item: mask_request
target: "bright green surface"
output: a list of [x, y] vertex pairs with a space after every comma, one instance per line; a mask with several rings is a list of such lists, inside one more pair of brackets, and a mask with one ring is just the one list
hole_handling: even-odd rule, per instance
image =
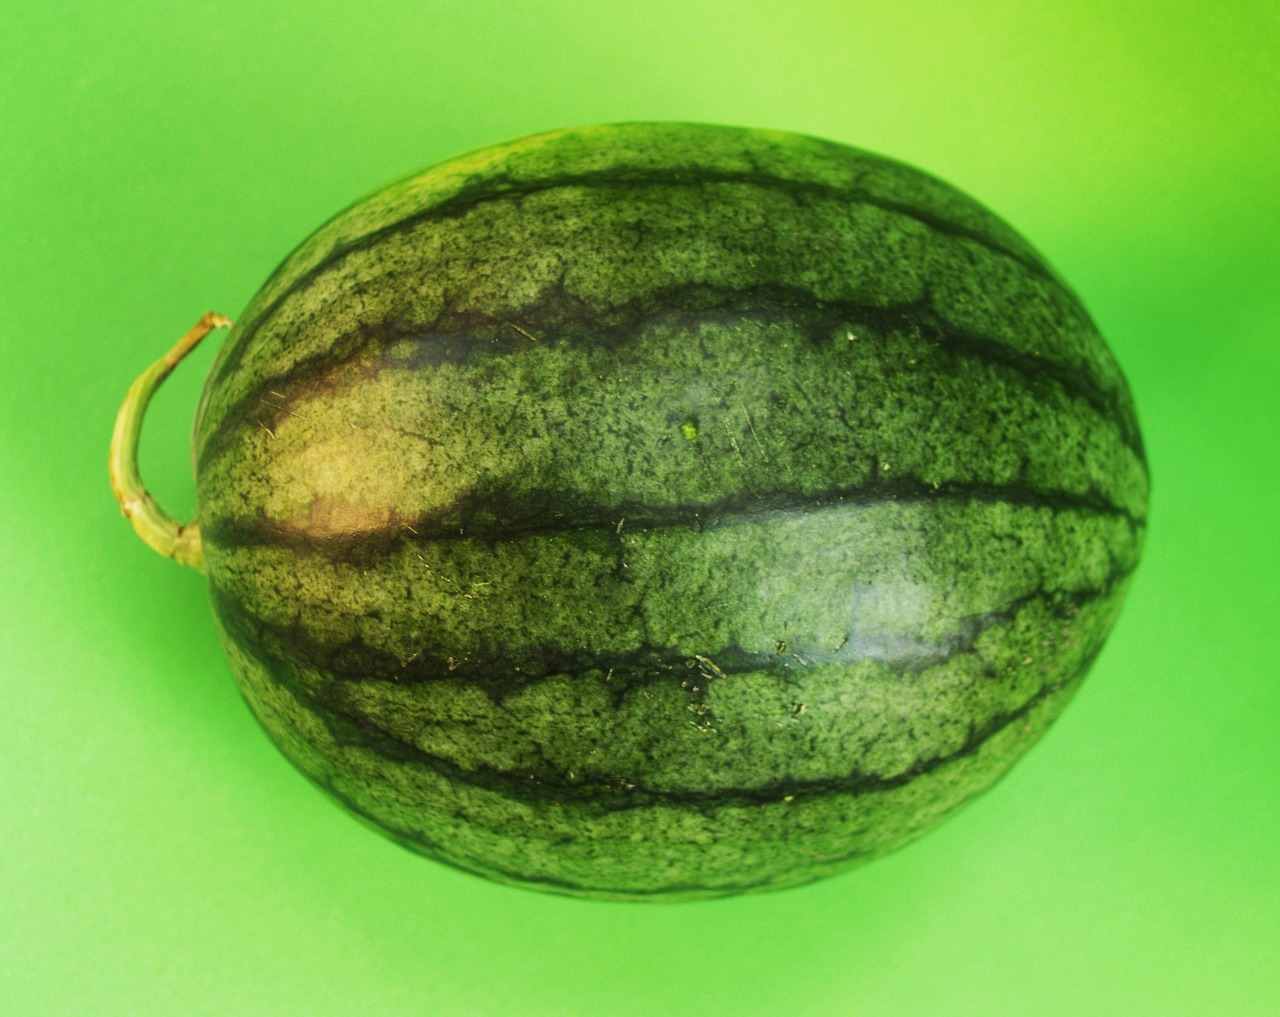
[[[1279, 19], [1273, 4], [885, 4], [863, 11], [846, 2], [607, 5], [451, 2], [438, 4], [61, 5], [8, 5], [0, 16], [0, 568], [5, 579], [0, 727], [0, 1009], [13, 1014], [886, 1014], [1270, 1015], [1280, 1011], [1280, 718], [1278, 393], [1280, 312]], [[893, 155], [929, 169], [986, 202], [1034, 242], [1086, 300], [1126, 371], [1138, 402], [1154, 479], [1152, 521], [1142, 565], [1114, 636], [1065, 718], [995, 791], [922, 842], [842, 878], [776, 895], [667, 907], [583, 903], [504, 889], [420, 860], [363, 829], [315, 793], [269, 745], [236, 695], [214, 635], [201, 578], [148, 552], [113, 508], [104, 474], [111, 420], [129, 382], [209, 307], [237, 315], [282, 256], [333, 211], [389, 179], [456, 151], [558, 125], [642, 118], [707, 120], [804, 130]], [[186, 435], [216, 336], [158, 394], [143, 436], [143, 475], [174, 515], [193, 509]]]

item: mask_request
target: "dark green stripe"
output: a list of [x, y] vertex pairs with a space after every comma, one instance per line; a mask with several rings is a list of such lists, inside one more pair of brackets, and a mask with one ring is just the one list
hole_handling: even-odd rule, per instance
[[969, 240], [1016, 262], [1033, 275], [1049, 281], [1062, 290], [1085, 316], [1078, 300], [1042, 262], [1013, 251], [977, 231], [899, 202], [881, 200], [859, 188], [846, 189], [819, 183], [798, 181], [756, 172], [726, 173], [692, 167], [637, 171], [614, 169], [518, 183], [503, 182], [503, 177], [488, 177], [475, 186], [464, 188], [448, 199], [334, 247], [314, 266], [289, 285], [249, 322], [216, 371], [214, 385], [223, 382], [237, 367], [262, 322], [269, 319], [285, 300], [308, 286], [353, 253], [371, 248], [387, 236], [409, 231], [424, 224], [463, 216], [479, 205], [510, 199], [518, 200], [540, 192], [566, 188], [633, 189], [651, 187], [676, 187], [697, 188], [709, 184], [743, 184], [801, 199], [817, 198], [865, 205], [911, 218], [937, 232]]
[[375, 726], [368, 718], [344, 712], [339, 684], [319, 693], [309, 691], [293, 675], [295, 664], [265, 648], [246, 624], [245, 613], [215, 588], [212, 592], [219, 619], [242, 651], [254, 657], [280, 686], [326, 725], [335, 741], [371, 751], [391, 762], [424, 767], [450, 782], [524, 802], [580, 806], [595, 815], [663, 806], [702, 809], [749, 807], [829, 797], [891, 791], [944, 766], [976, 754], [989, 738], [1027, 716], [1038, 704], [1083, 677], [1101, 649], [1102, 637], [1098, 637], [1076, 670], [1061, 681], [1048, 683], [1015, 708], [991, 717], [971, 729], [964, 743], [956, 751], [917, 761], [904, 772], [891, 776], [855, 770], [838, 777], [819, 779], [781, 779], [753, 788], [657, 790], [617, 777], [601, 775], [590, 781], [567, 781], [492, 768], [464, 769], [451, 761], [398, 738]]
[[[256, 614], [216, 583], [210, 584], [220, 618], [237, 632], [237, 641], [274, 660], [296, 662], [342, 682], [384, 681], [407, 685], [460, 680], [481, 689], [494, 703], [548, 678], [568, 674], [609, 674], [608, 685], [618, 703], [645, 686], [663, 682], [705, 687], [722, 677], [764, 672], [780, 676], [824, 665], [850, 663], [862, 657], [867, 648], [852, 642], [838, 649], [791, 644], [778, 653], [751, 652], [736, 645], [720, 648], [710, 663], [678, 653], [668, 646], [641, 645], [625, 653], [604, 653], [546, 645], [522, 646], [512, 653], [491, 652], [482, 660], [455, 660], [446, 648], [425, 648], [410, 661], [369, 645], [358, 637], [336, 645], [319, 640], [303, 625], [279, 626]], [[1022, 608], [1039, 599], [1057, 619], [1072, 619], [1089, 603], [1106, 596], [1131, 575], [1134, 567], [1117, 564], [1099, 587], [1069, 591], [1034, 590], [1001, 607], [956, 619], [956, 630], [942, 640], [907, 642], [874, 652], [875, 660], [901, 675], [916, 674], [948, 662], [954, 656], [972, 653], [981, 634], [1012, 620]]]
[[891, 502], [906, 504], [995, 504], [1046, 509], [1054, 513], [1073, 511], [1123, 519], [1136, 530], [1142, 529], [1145, 521], [1094, 492], [1079, 494], [1061, 491], [1040, 491], [1017, 485], [947, 484], [936, 487], [903, 477], [888, 478], [878, 472], [873, 484], [806, 495], [787, 491], [660, 509], [640, 504], [609, 506], [573, 504], [561, 491], [523, 498], [518, 506], [507, 496], [474, 497], [446, 512], [421, 516], [409, 523], [373, 532], [318, 536], [299, 529], [287, 529], [263, 519], [214, 518], [202, 524], [205, 543], [222, 548], [283, 547], [298, 555], [319, 555], [331, 560], [375, 567], [381, 559], [406, 545], [471, 540], [494, 542], [519, 540], [530, 536], [616, 532], [621, 518], [630, 532], [679, 527], [701, 530], [750, 523], [768, 515], [812, 512], [833, 506], [850, 507]]
[[[1000, 366], [1021, 377], [1029, 389], [1050, 385], [1083, 402], [1115, 429], [1121, 443], [1145, 465], [1145, 455], [1131, 399], [1125, 389], [1104, 391], [1085, 367], [1045, 359], [949, 323], [924, 302], [883, 309], [848, 301], [822, 301], [801, 288], [774, 284], [730, 290], [696, 284], [665, 288], [613, 309], [607, 316], [591, 312], [560, 291], [541, 295], [537, 304], [514, 315], [538, 333], [571, 343], [613, 348], [625, 346], [659, 321], [688, 321], [690, 328], [718, 320], [731, 325], [747, 319], [764, 324], [783, 322], [802, 329], [811, 341], [820, 342], [841, 326], [877, 335], [914, 334], [962, 359]], [[201, 472], [234, 445], [240, 429], [267, 424], [290, 411], [290, 401], [323, 385], [327, 374], [367, 351], [411, 339], [422, 344], [421, 363], [470, 361], [473, 357], [510, 356], [530, 351], [534, 344], [510, 325], [511, 314], [499, 317], [454, 312], [441, 315], [429, 334], [388, 323], [350, 334], [334, 346], [256, 384], [226, 411], [198, 451], [197, 470]]]

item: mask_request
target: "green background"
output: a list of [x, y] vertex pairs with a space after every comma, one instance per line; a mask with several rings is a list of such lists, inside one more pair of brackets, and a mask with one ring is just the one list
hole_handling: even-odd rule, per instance
[[[378, 4], [241, 2], [5, 4], [0, 20], [0, 994], [4, 1014], [861, 1015], [1273, 1015], [1280, 1012], [1280, 399], [1280, 15], [1274, 2], [879, 3], [759, 0], [617, 4], [480, 0]], [[498, 887], [420, 859], [377, 837], [330, 805], [277, 755], [239, 700], [217, 645], [200, 577], [145, 550], [119, 515], [106, 484], [105, 454], [114, 414], [131, 380], [209, 307], [236, 316], [280, 259], [327, 216], [383, 182], [458, 151], [553, 127], [632, 119], [680, 119], [787, 128], [866, 147], [927, 168], [993, 207], [1038, 246], [1084, 298], [1125, 369], [1138, 401], [1155, 484], [1146, 555], [1115, 633], [1073, 706], [1007, 780], [941, 829], [900, 853], [808, 889], [669, 907], [580, 902]], [[195, 508], [186, 442], [215, 337], [158, 394], [143, 434], [142, 475], [173, 515]]]

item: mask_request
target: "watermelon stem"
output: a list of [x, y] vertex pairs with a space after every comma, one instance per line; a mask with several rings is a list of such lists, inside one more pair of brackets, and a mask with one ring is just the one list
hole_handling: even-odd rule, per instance
[[232, 321], [219, 314], [208, 311], [165, 356], [151, 365], [132, 385], [117, 416], [110, 449], [109, 468], [112, 488], [124, 515], [130, 519], [138, 536], [156, 552], [203, 572], [204, 560], [199, 525], [196, 521], [181, 525], [161, 509], [142, 483], [137, 461], [137, 449], [143, 417], [153, 394], [177, 365], [213, 329], [231, 327]]

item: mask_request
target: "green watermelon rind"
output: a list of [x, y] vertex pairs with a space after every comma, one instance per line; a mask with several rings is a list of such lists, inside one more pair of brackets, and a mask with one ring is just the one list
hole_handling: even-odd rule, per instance
[[335, 217], [288, 258], [251, 304], [220, 353], [201, 401], [194, 438], [205, 559], [219, 631], [246, 701], [285, 755], [344, 807], [412, 850], [502, 882], [607, 900], [706, 897], [799, 885], [883, 854], [926, 832], [1003, 775], [1060, 713], [1104, 644], [1140, 555], [1147, 508], [1147, 469], [1132, 399], [1119, 368], [1078, 300], [1027, 243], [986, 210], [931, 176], [872, 154], [797, 135], [685, 124], [632, 124], [563, 131], [472, 153], [391, 185]]

